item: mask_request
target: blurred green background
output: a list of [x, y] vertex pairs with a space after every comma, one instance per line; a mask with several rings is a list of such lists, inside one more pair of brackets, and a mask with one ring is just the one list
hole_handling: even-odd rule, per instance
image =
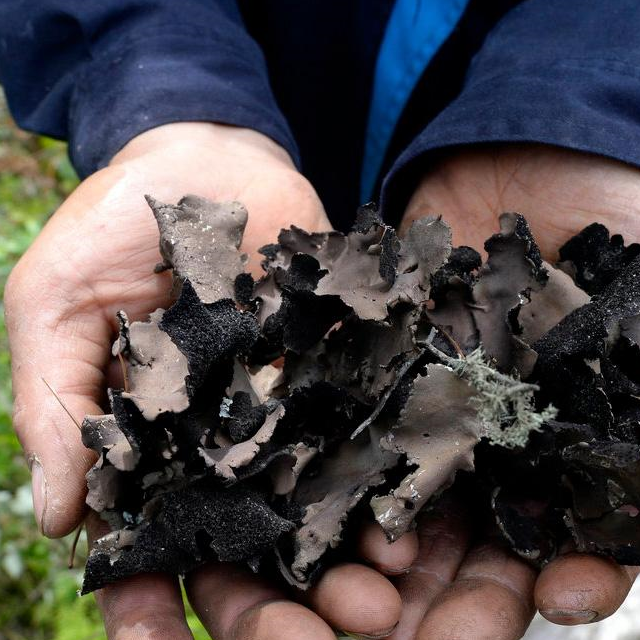
[[[39, 535], [33, 518], [29, 474], [18, 442], [11, 428], [11, 393], [10, 366], [2, 300], [6, 279], [13, 266], [60, 203], [76, 186], [77, 178], [67, 158], [65, 144], [19, 131], [10, 119], [0, 87], [0, 640], [100, 640], [106, 637], [92, 595], [80, 598], [75, 594], [80, 584], [86, 553], [85, 535], [78, 547], [74, 569], [67, 568], [72, 539], [46, 540]], [[197, 640], [208, 638], [190, 611], [189, 621]]]

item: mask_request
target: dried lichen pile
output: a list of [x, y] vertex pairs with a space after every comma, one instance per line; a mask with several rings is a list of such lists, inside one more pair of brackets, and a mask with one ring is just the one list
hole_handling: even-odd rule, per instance
[[86, 569], [83, 593], [142, 570], [183, 573], [210, 559], [276, 566], [289, 583], [305, 589], [367, 503], [391, 540], [411, 528], [416, 513], [460, 477], [475, 469], [477, 487], [513, 550], [540, 564], [554, 555], [559, 544], [572, 536], [579, 549], [607, 553], [621, 562], [640, 564], [640, 329], [640, 246], [627, 246], [600, 225], [591, 225], [562, 248], [559, 269], [543, 262], [523, 216], [504, 214], [500, 231], [486, 242], [487, 263], [470, 247], [451, 248], [449, 228], [439, 217], [417, 220], [401, 240], [370, 206], [361, 209], [351, 233], [308, 233], [295, 227], [281, 231], [277, 243], [263, 247], [265, 275], [256, 282], [244, 271], [245, 257], [238, 251], [248, 214], [239, 203], [216, 204], [190, 196], [174, 207], [149, 200], [161, 232], [162, 269], [173, 269], [176, 303], [152, 314], [147, 322], [131, 322], [120, 312], [120, 335], [113, 349], [126, 363], [126, 390], [110, 390], [111, 415], [86, 417], [82, 429], [83, 442], [100, 456], [88, 474], [88, 503], [113, 529], [95, 544]]

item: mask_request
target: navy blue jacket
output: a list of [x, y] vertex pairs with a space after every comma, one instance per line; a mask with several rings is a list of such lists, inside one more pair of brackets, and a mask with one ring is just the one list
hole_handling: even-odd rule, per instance
[[285, 147], [318, 191], [336, 227], [347, 227], [361, 198], [381, 195], [385, 211], [392, 217], [400, 212], [421, 172], [440, 150], [454, 146], [499, 141], [533, 141], [589, 151], [640, 166], [640, 1], [634, 0], [313, 0], [0, 0], [0, 74], [14, 118], [26, 129], [69, 140], [71, 158], [80, 175], [85, 177], [104, 165], [129, 139], [148, 128], [174, 121], [216, 121], [255, 128]]

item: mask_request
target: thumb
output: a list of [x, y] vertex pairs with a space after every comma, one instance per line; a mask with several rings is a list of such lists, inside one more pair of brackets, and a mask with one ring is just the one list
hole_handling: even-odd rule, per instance
[[47, 537], [60, 537], [72, 531], [83, 517], [86, 488], [85, 474], [95, 459], [94, 454], [83, 446], [78, 425], [86, 414], [102, 413], [99, 403], [104, 385], [104, 371], [109, 360], [110, 328], [105, 318], [78, 304], [78, 291], [65, 291], [63, 286], [48, 282], [34, 283], [36, 270], [29, 268], [29, 256], [24, 257], [26, 264], [18, 265], [7, 283], [5, 298], [5, 314], [12, 358], [12, 376], [14, 396], [14, 427], [25, 452], [32, 475], [33, 502], [36, 519], [41, 530]]

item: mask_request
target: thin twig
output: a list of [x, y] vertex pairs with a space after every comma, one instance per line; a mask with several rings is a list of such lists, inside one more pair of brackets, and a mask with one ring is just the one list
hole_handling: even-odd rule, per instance
[[397, 387], [404, 376], [413, 365], [419, 358], [423, 352], [420, 353], [406, 361], [398, 371], [394, 382], [387, 390], [374, 410], [367, 419], [364, 420], [354, 431], [349, 438], [353, 440], [376, 419], [381, 412], [393, 392]]
[[81, 534], [85, 524], [86, 516], [85, 516], [78, 526], [73, 540], [69, 558], [68, 565], [68, 569], [73, 569], [74, 562], [76, 551], [77, 545]]
[[453, 337], [442, 327], [438, 327], [438, 329], [451, 345], [454, 349], [458, 355], [460, 359], [465, 359], [466, 357], [464, 353], [459, 345]]
[[42, 380], [47, 387], [70, 418], [80, 431], [82, 430], [81, 424], [77, 421], [70, 411], [58, 395], [48, 382], [42, 376], [41, 378]]

